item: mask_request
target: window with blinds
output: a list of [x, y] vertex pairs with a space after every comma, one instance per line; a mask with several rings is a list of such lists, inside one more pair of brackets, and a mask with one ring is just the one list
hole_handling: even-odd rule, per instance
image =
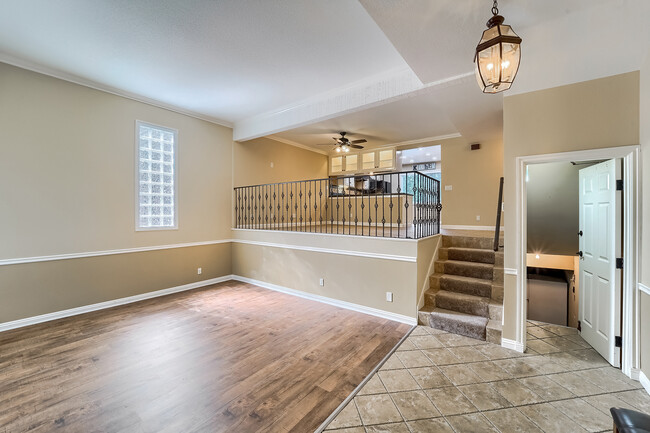
[[137, 135], [137, 170], [138, 190], [136, 208], [136, 230], [173, 229], [177, 228], [177, 171], [176, 167], [177, 155], [177, 131], [175, 130], [138, 121], [136, 125]]

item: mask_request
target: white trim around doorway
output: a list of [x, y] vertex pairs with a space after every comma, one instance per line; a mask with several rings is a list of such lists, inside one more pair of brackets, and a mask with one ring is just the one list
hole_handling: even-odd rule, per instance
[[587, 161], [619, 158], [623, 159], [624, 169], [624, 183], [623, 198], [624, 202], [623, 223], [623, 255], [625, 262], [623, 273], [622, 333], [623, 337], [622, 358], [622, 372], [630, 378], [634, 369], [640, 368], [639, 349], [639, 303], [638, 274], [639, 246], [638, 242], [639, 228], [639, 201], [640, 193], [639, 170], [639, 146], [636, 145], [548, 154], [517, 157], [515, 161], [516, 167], [515, 186], [516, 190], [515, 211], [515, 235], [516, 307], [516, 345], [525, 349], [526, 345], [526, 305], [527, 291], [526, 280], [527, 212], [525, 171], [527, 165], [566, 161]]

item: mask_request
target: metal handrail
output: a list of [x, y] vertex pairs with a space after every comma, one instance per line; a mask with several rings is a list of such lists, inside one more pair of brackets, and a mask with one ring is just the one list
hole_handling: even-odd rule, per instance
[[421, 176], [425, 177], [436, 182], [440, 182], [438, 180], [420, 172], [415, 170], [411, 170], [409, 171], [390, 172], [380, 173], [376, 172], [372, 174], [359, 174], [344, 176], [333, 176], [325, 178], [302, 180], [288, 181], [272, 183], [262, 184], [249, 185], [234, 187], [234, 189], [251, 187], [255, 187], [271, 185], [277, 185], [293, 183], [309, 181], [321, 181], [337, 179], [353, 178], [369, 176], [374, 176], [391, 175], [411, 173], [416, 173]]
[[504, 178], [500, 177], [499, 190], [497, 208], [497, 213], [495, 231], [494, 243], [493, 247], [495, 252], [498, 251], [499, 247], [500, 228], [501, 220], [502, 201], [503, 197], [503, 192]]
[[440, 181], [416, 171], [412, 170], [386, 173], [351, 175], [325, 178], [234, 187], [235, 215], [234, 224], [237, 228], [346, 234], [368, 236], [418, 238], [438, 234], [440, 230]]

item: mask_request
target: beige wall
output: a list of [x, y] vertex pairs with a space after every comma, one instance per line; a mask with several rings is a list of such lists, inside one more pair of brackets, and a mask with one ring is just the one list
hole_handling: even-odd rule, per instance
[[266, 138], [260, 138], [245, 142], [234, 142], [234, 158], [233, 162], [234, 172], [234, 187], [300, 180], [327, 178], [328, 174], [328, 156]]
[[441, 245], [442, 236], [438, 235], [433, 237], [425, 238], [417, 243], [417, 305], [419, 310], [424, 304], [424, 294], [429, 288], [429, 278], [434, 272], [433, 266], [435, 260], [438, 256], [438, 252]]
[[[21, 319], [122, 298], [224, 276], [231, 274], [230, 243], [219, 244], [83, 258], [0, 266], [0, 290], [3, 300], [0, 304], [0, 323]], [[202, 275], [197, 274], [197, 267], [202, 267]]]
[[[412, 240], [325, 234], [309, 234], [293, 232], [241, 230], [234, 230], [233, 235], [233, 274], [278, 285], [289, 288], [407, 316], [415, 319], [417, 312], [418, 293], [422, 289], [426, 272], [432, 257], [436, 252], [440, 237], [436, 236], [417, 241]], [[394, 302], [385, 302], [386, 291], [394, 292]], [[319, 278], [325, 278], [325, 285], [320, 287]]]
[[[441, 159], [445, 162], [444, 167], [441, 171], [441, 199], [443, 206], [441, 217], [443, 225], [458, 225], [495, 226], [499, 185], [499, 180], [503, 173], [503, 143], [499, 140], [483, 141], [479, 150], [470, 151], [470, 144], [463, 137], [441, 141]], [[447, 185], [453, 186], [451, 191], [444, 190]], [[477, 215], [481, 217], [480, 222], [476, 220]]]
[[[506, 221], [513, 221], [515, 209], [507, 204], [515, 204], [515, 158], [520, 156], [639, 144], [639, 72], [633, 72], [611, 77], [518, 95], [504, 97], [504, 158]], [[503, 338], [515, 340], [516, 336], [516, 276], [505, 275], [504, 318]], [[516, 268], [515, 245], [515, 226], [511, 223], [506, 225], [505, 236], [505, 268]]]
[[[233, 261], [233, 274], [313, 294], [366, 306], [414, 318], [417, 314], [416, 303], [416, 293], [417, 267], [416, 263], [318, 252], [289, 249], [278, 247], [234, 243], [232, 247]], [[387, 302], [385, 296], [386, 291], [393, 292], [393, 302]], [[324, 278], [324, 287], [319, 285], [319, 278]]]
[[[159, 245], [229, 238], [230, 223], [232, 130], [227, 128], [145, 104], [0, 63], [0, 152], [0, 195], [3, 199], [0, 220], [3, 240], [0, 244], [0, 259]], [[179, 230], [135, 232], [135, 120], [140, 120], [178, 129]]]
[[[232, 175], [232, 130], [224, 127], [156, 107], [0, 63], [0, 259], [7, 259], [230, 239], [230, 226]], [[171, 287], [197, 281], [196, 267], [203, 266], [202, 280], [230, 274], [230, 248], [222, 246], [191, 248], [14, 265], [0, 266], [0, 323], [16, 319]], [[178, 129], [178, 230], [135, 232], [135, 125], [136, 119]]]

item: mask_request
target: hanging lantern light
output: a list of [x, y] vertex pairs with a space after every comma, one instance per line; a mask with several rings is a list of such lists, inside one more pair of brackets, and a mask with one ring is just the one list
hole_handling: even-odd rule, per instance
[[521, 53], [520, 46], [522, 40], [512, 29], [509, 25], [503, 25], [504, 17], [498, 14], [497, 0], [494, 0], [492, 11], [493, 15], [486, 24], [488, 29], [484, 31], [481, 39], [477, 47], [474, 60], [476, 77], [479, 85], [484, 93], [497, 93], [509, 89], [514, 81], [519, 66]]

